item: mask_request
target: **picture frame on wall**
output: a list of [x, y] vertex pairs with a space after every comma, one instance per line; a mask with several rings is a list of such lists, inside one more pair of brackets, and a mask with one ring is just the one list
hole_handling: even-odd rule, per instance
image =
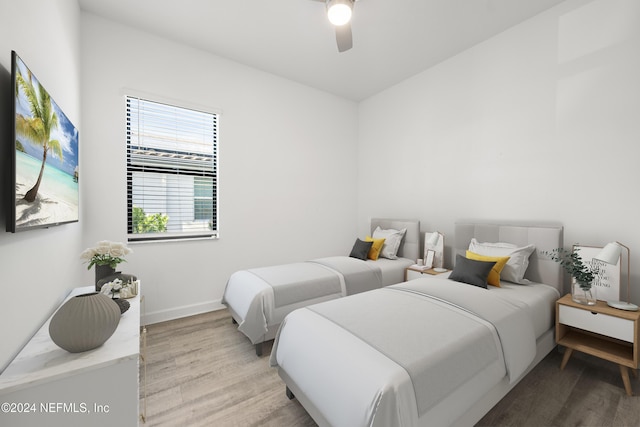
[[[615, 301], [620, 300], [620, 289], [621, 267], [620, 258], [616, 265], [610, 265], [594, 259], [601, 251], [602, 247], [578, 245], [573, 245], [573, 251], [578, 253], [583, 262], [588, 265], [593, 266], [598, 263], [598, 273], [594, 280], [593, 285], [596, 290], [596, 299], [604, 301]], [[572, 284], [576, 281], [572, 277]]]

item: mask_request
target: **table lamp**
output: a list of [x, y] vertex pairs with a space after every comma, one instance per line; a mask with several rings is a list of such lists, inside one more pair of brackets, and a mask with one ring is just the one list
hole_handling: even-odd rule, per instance
[[627, 301], [607, 301], [607, 304], [612, 307], [624, 310], [633, 311], [638, 311], [638, 306], [630, 302], [629, 293], [630, 295], [630, 249], [621, 243], [616, 241], [607, 244], [594, 258], [599, 261], [613, 265], [617, 264], [623, 247], [627, 250]]

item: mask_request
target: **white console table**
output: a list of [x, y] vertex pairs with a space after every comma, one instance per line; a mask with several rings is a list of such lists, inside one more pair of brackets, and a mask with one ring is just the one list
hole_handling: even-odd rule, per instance
[[[116, 331], [104, 344], [96, 349], [80, 353], [70, 353], [57, 346], [51, 339], [48, 332], [49, 318], [0, 376], [0, 426], [61, 426], [70, 427], [79, 426], [106, 427], [119, 426], [126, 427], [138, 425], [139, 413], [139, 401], [140, 317], [140, 294], [134, 298], [128, 299], [131, 307], [122, 316]], [[67, 298], [94, 291], [94, 286], [75, 288]]]

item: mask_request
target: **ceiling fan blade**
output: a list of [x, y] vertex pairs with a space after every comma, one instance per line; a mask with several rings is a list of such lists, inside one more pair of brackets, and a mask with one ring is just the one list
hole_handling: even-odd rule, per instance
[[336, 32], [336, 39], [339, 52], [343, 52], [352, 48], [353, 44], [351, 27], [350, 22], [346, 24], [341, 26], [335, 26]]

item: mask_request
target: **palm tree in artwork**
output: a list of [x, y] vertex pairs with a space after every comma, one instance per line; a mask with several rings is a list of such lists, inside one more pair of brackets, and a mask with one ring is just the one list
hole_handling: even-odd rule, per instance
[[16, 114], [16, 134], [27, 138], [32, 142], [43, 148], [43, 157], [42, 162], [37, 180], [34, 186], [25, 194], [24, 199], [28, 202], [33, 202], [37, 195], [42, 179], [48, 153], [51, 151], [53, 155], [62, 160], [63, 156], [60, 141], [50, 139], [51, 130], [58, 127], [58, 115], [53, 111], [50, 97], [46, 90], [37, 81], [37, 91], [33, 84], [31, 72], [28, 72], [28, 77], [26, 81], [20, 72], [16, 79], [16, 98], [18, 95], [19, 87], [21, 87], [25, 93], [31, 113], [31, 117], [26, 117], [20, 114]]

